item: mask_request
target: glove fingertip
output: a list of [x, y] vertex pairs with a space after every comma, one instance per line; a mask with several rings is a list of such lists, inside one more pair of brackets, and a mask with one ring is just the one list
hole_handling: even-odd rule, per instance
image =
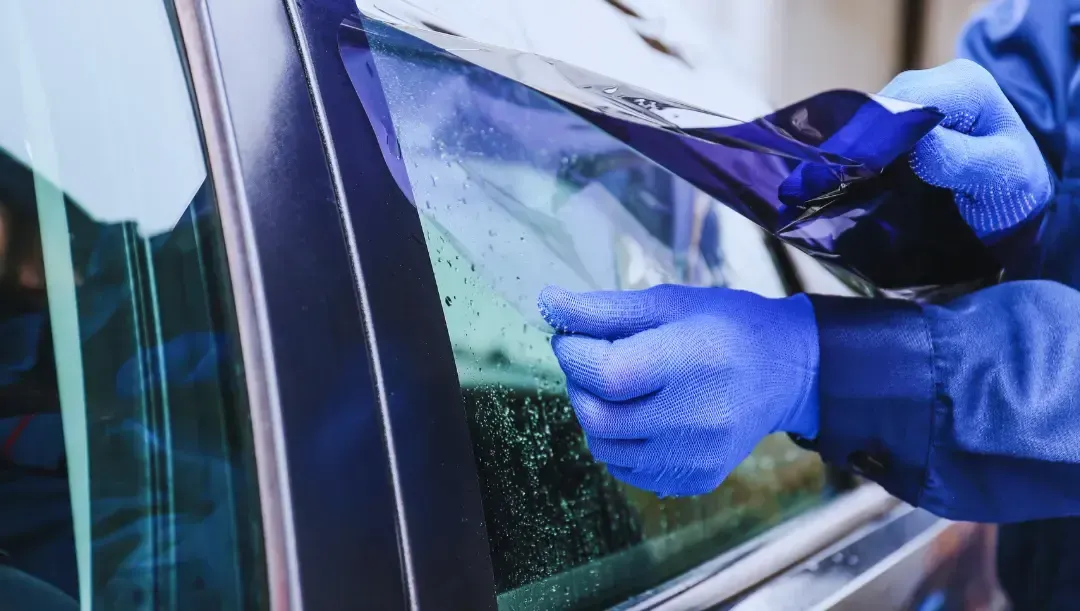
[[549, 286], [541, 291], [538, 300], [538, 308], [545, 321], [560, 334], [580, 334], [602, 339], [613, 339], [634, 333], [642, 327], [642, 315], [638, 306], [641, 297], [631, 292], [614, 291], [602, 292], [576, 293], [556, 286]]
[[548, 324], [559, 333], [569, 332], [569, 327], [567, 319], [566, 305], [572, 296], [570, 292], [558, 286], [547, 286], [540, 293], [538, 297], [537, 306], [541, 315]]

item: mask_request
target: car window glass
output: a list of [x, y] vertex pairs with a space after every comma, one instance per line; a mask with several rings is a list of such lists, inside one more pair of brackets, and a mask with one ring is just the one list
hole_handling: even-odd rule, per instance
[[824, 479], [819, 461], [781, 437], [770, 437], [715, 493], [694, 498], [666, 499], [620, 484], [591, 458], [564, 391], [565, 381], [549, 348], [550, 331], [536, 312], [536, 294], [549, 282], [577, 290], [638, 289], [662, 283], [734, 287], [780, 297], [785, 291], [759, 229], [553, 101], [525, 87], [479, 69], [433, 56], [392, 36], [371, 38], [374, 63], [363, 72], [379, 79], [381, 95], [364, 99], [369, 109], [385, 103], [395, 131], [387, 139], [386, 158], [419, 211], [453, 347], [480, 480], [501, 609], [590, 609], [615, 604], [661, 583], [823, 499]]
[[95, 0], [76, 3], [4, 3], [0, 8], [0, 475], [0, 556], [5, 569], [0, 591], [4, 609], [266, 609], [259, 512], [242, 364], [216, 206], [209, 184], [186, 75], [165, 3], [149, 0]]

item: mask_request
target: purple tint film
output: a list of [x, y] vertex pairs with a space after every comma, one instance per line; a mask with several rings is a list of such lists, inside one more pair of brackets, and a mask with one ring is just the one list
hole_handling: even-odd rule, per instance
[[[907, 152], [942, 119], [935, 109], [900, 104], [852, 91], [827, 91], [753, 121], [738, 121], [723, 114], [696, 108], [549, 58], [490, 46], [443, 33], [361, 17], [344, 21], [339, 38], [340, 52], [355, 89], [379, 136], [384, 156], [402, 190], [415, 202], [397, 135], [399, 117], [387, 107], [386, 86], [408, 80], [434, 98], [424, 100], [425, 114], [419, 118], [433, 134], [448, 122], [476, 122], [482, 141], [458, 144], [467, 150], [505, 159], [549, 149], [570, 150], [579, 162], [570, 167], [553, 162], [549, 171], [583, 175], [583, 179], [605, 178], [605, 186], [622, 202], [627, 179], [606, 172], [613, 160], [643, 156], [657, 166], [688, 183], [790, 244], [826, 262], [832, 268], [880, 292], [918, 299], [932, 299], [943, 286], [977, 286], [995, 281], [1002, 266], [995, 254], [978, 239], [958, 215], [949, 192], [928, 186], [915, 177], [906, 163]], [[634, 209], [634, 216], [669, 246], [680, 241], [677, 224], [679, 199], [666, 194]], [[661, 230], [647, 220], [651, 217], [668, 219]]]

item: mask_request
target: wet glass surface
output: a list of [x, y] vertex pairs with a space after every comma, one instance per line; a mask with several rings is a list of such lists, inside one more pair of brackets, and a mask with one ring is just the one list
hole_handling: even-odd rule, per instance
[[369, 76], [357, 85], [368, 114], [387, 131], [382, 134], [391, 167], [420, 214], [453, 347], [480, 480], [501, 609], [593, 609], [617, 603], [659, 584], [825, 498], [823, 470], [816, 456], [799, 450], [782, 437], [769, 438], [715, 493], [695, 498], [665, 499], [618, 483], [590, 455], [564, 391], [565, 382], [549, 346], [550, 334], [535, 308], [541, 287], [552, 282], [574, 289], [635, 289], [665, 283], [737, 287], [779, 297], [784, 290], [759, 228], [549, 98], [499, 76], [374, 40], [371, 55], [342, 55], [351, 74]]
[[10, 3], [0, 7], [0, 492], [0, 563], [4, 569], [0, 598], [5, 609], [45, 611], [56, 609], [266, 609], [259, 510], [247, 402], [222, 237], [186, 77], [165, 4], [138, 0], [111, 0], [59, 7], [45, 3]]

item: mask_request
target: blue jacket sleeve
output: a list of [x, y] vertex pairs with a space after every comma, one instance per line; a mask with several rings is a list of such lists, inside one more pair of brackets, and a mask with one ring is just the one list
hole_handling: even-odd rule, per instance
[[820, 432], [816, 446], [826, 461], [847, 466], [875, 480], [901, 499], [947, 518], [970, 521], [1005, 522], [1080, 515], [1080, 292], [1050, 280], [1005, 283], [959, 299], [946, 306], [925, 306], [899, 301], [812, 297], [820, 330]]

